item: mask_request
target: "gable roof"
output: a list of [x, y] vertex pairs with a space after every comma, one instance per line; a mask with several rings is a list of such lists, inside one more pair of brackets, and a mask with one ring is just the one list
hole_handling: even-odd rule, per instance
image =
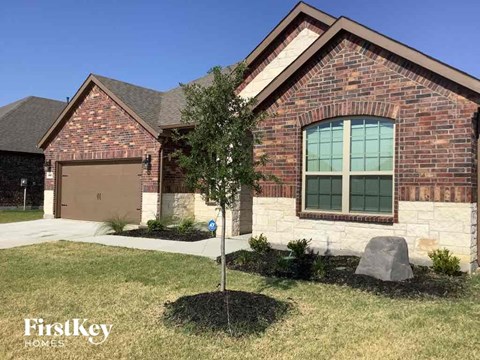
[[267, 49], [270, 44], [301, 14], [307, 15], [329, 26], [331, 26], [336, 20], [336, 18], [310, 5], [300, 1], [279, 23], [262, 41], [245, 59], [246, 65], [249, 66], [257, 57], [261, 55], [264, 50]]
[[142, 87], [124, 82], [98, 75], [94, 74], [92, 75], [103, 84], [113, 93], [126, 105], [132, 110], [141, 118], [153, 128], [158, 127], [158, 120], [160, 112], [160, 107], [162, 100], [162, 93], [158, 91]]
[[70, 102], [59, 115], [55, 121], [45, 133], [38, 143], [38, 147], [43, 148], [51, 138], [63, 124], [67, 116], [70, 112], [79, 102], [84, 94], [89, 90], [91, 86], [96, 85], [148, 131], [153, 137], [158, 137], [160, 132], [158, 128], [158, 123], [154, 120], [158, 118], [162, 93], [154, 90], [134, 85], [94, 74], [90, 74], [76, 93]]
[[336, 20], [334, 24], [314, 42], [292, 63], [260, 92], [256, 97], [257, 101], [257, 106], [265, 100], [280, 86], [297, 71], [313, 56], [338, 34], [343, 31], [346, 31], [372, 43], [437, 74], [479, 94], [480, 92], [480, 80], [462, 71], [448, 65], [415, 49], [381, 34], [346, 17], [341, 17]]
[[66, 104], [65, 102], [38, 97], [30, 96], [7, 105], [0, 108], [0, 150], [5, 151], [32, 153], [42, 154], [42, 151], [36, 147], [37, 143], [44, 133], [50, 127]]
[[[70, 102], [59, 115], [55, 121], [45, 133], [38, 143], [38, 147], [43, 148], [62, 125], [69, 112], [74, 108], [83, 94], [94, 84], [101, 88], [111, 98], [116, 102], [139, 123], [156, 138], [162, 133], [163, 129], [167, 129], [181, 126], [181, 111], [186, 103], [184, 92], [181, 86], [177, 87], [165, 92], [158, 91], [127, 83], [117, 80], [94, 74], [90, 74]], [[213, 80], [213, 74], [208, 74], [187, 84], [198, 84], [202, 86], [207, 86], [211, 84]], [[225, 72], [231, 71], [234, 65], [223, 68]]]

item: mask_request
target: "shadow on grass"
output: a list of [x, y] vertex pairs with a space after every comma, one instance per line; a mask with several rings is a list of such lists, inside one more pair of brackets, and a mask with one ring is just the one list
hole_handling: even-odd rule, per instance
[[262, 292], [268, 289], [287, 290], [291, 289], [298, 286], [298, 282], [294, 280], [290, 279], [281, 278], [275, 277], [265, 277], [262, 279], [262, 283], [257, 290], [258, 292]]
[[175, 301], [165, 303], [165, 310], [163, 320], [166, 325], [178, 327], [195, 334], [206, 334], [214, 332], [224, 333], [230, 336], [237, 337], [262, 333], [272, 324], [276, 322], [285, 315], [291, 305], [262, 294], [228, 290], [224, 292], [217, 291], [181, 297]]

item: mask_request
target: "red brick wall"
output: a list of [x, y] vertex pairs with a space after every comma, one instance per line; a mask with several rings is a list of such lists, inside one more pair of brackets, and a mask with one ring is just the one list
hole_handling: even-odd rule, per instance
[[304, 14], [300, 14], [264, 51], [261, 55], [250, 64], [245, 80], [238, 89], [239, 92], [279, 54], [301, 31], [307, 28], [321, 35], [329, 28], [329, 26]]
[[[79, 102], [67, 119], [64, 125], [45, 149], [45, 158], [52, 160], [52, 170], [55, 170], [55, 161], [103, 159], [144, 158], [146, 153], [152, 155], [152, 169], [149, 174], [144, 170], [142, 178], [142, 187], [144, 192], [158, 192], [159, 182], [159, 163], [160, 143], [145, 129], [97, 86], [93, 86]], [[45, 186], [46, 190], [54, 190], [54, 180], [45, 179]]]
[[183, 169], [178, 165], [178, 161], [174, 154], [177, 150], [182, 149], [182, 151], [185, 151], [185, 146], [171, 138], [168, 138], [164, 143], [164, 151], [163, 155], [164, 159], [163, 164], [163, 170], [162, 193], [187, 193], [191, 192], [185, 185], [184, 181], [185, 173]]
[[21, 178], [27, 178], [28, 182], [26, 202], [27, 206], [37, 208], [43, 205], [44, 173], [44, 156], [41, 154], [33, 154], [12, 152], [0, 151], [0, 207], [23, 207], [24, 190], [20, 185]]
[[262, 105], [261, 109], [272, 115], [261, 125], [260, 131], [264, 134], [263, 144], [255, 148], [255, 155], [267, 153], [270, 159], [264, 171], [277, 175], [283, 184], [265, 183], [263, 192], [260, 196], [273, 197], [278, 196], [299, 198], [301, 182], [301, 136], [302, 126], [331, 117], [354, 115], [375, 115], [393, 118], [396, 123], [396, 166], [395, 171], [396, 199], [402, 201], [436, 201], [469, 202], [476, 201], [476, 142], [472, 123], [480, 101], [479, 96], [445, 79], [352, 35], [343, 34], [318, 54]]

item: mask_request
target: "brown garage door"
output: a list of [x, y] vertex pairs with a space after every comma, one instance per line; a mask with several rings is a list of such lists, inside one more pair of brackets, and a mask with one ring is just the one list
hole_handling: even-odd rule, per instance
[[60, 189], [59, 214], [62, 218], [83, 220], [102, 221], [118, 216], [124, 217], [135, 223], [139, 223], [141, 214], [141, 179], [142, 169], [140, 161], [134, 163], [130, 162], [98, 162], [71, 164], [62, 164], [60, 171], [61, 180]]

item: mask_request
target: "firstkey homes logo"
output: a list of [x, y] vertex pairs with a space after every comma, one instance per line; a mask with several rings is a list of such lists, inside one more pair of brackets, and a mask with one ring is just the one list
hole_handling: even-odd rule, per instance
[[74, 319], [68, 320], [63, 323], [57, 322], [51, 323], [47, 323], [41, 318], [34, 318], [30, 319], [24, 319], [25, 328], [24, 335], [26, 337], [41, 337], [41, 340], [37, 339], [33, 340], [29, 339], [25, 341], [25, 346], [41, 347], [46, 346], [50, 346], [61, 347], [65, 346], [64, 340], [54, 340], [60, 337], [84, 337], [91, 345], [99, 345], [105, 342], [110, 334], [113, 326], [112, 324], [90, 324], [87, 319]]

